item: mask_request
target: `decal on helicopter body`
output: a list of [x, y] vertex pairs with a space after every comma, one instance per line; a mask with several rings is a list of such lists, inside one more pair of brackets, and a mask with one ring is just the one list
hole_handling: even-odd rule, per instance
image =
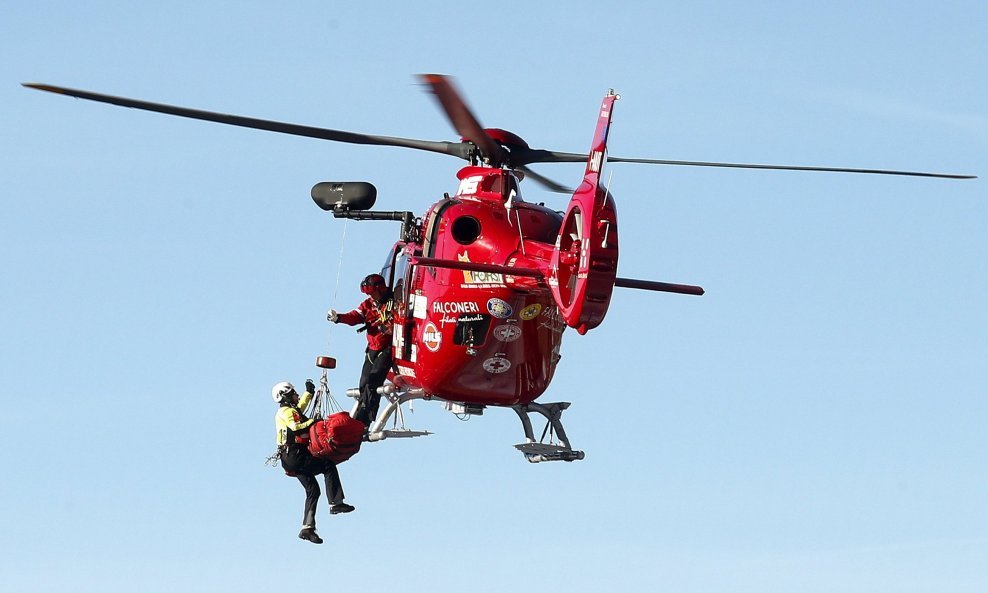
[[503, 300], [495, 297], [488, 300], [487, 307], [488, 312], [494, 317], [500, 319], [507, 319], [512, 315], [513, 310], [510, 304]]
[[523, 320], [528, 321], [533, 319], [538, 316], [542, 309], [542, 305], [538, 303], [534, 303], [522, 309], [519, 316]]
[[502, 357], [493, 357], [484, 361], [483, 366], [484, 370], [492, 374], [500, 374], [508, 371], [512, 366], [510, 361]]
[[399, 324], [393, 324], [393, 345], [396, 352], [402, 352], [404, 347], [404, 335], [403, 326]]
[[540, 327], [547, 329], [560, 334], [564, 331], [566, 326], [565, 321], [558, 308], [556, 307], [547, 307], [545, 309], [540, 322]]
[[594, 151], [591, 155], [589, 165], [589, 170], [596, 173], [600, 172], [602, 166], [603, 160], [603, 153], [600, 151]]
[[427, 308], [428, 300], [423, 294], [414, 294], [413, 315], [414, 318], [424, 320], [427, 318]]
[[483, 321], [484, 317], [482, 313], [477, 315], [469, 316], [462, 316], [458, 317], [455, 321], [462, 322], [476, 322]]
[[[462, 270], [463, 280], [460, 288], [496, 288], [504, 286], [504, 276], [500, 273], [479, 271], [475, 270]], [[471, 262], [469, 254], [465, 253], [457, 254], [457, 260], [461, 262]]]
[[442, 333], [433, 322], [428, 322], [423, 329], [422, 343], [430, 352], [437, 352], [440, 348], [442, 344]]
[[520, 338], [522, 334], [521, 328], [516, 325], [510, 324], [505, 324], [495, 327], [493, 334], [497, 340], [504, 342], [512, 342]]
[[480, 309], [478, 303], [471, 301], [450, 301], [446, 302], [440, 301], [434, 301], [432, 307], [432, 313], [479, 313]]
[[477, 271], [464, 271], [464, 282], [470, 284], [500, 284], [504, 282], [504, 278], [502, 274], [489, 272]]
[[467, 195], [472, 195], [477, 193], [478, 187], [484, 176], [471, 176], [465, 178], [460, 181], [456, 196]]

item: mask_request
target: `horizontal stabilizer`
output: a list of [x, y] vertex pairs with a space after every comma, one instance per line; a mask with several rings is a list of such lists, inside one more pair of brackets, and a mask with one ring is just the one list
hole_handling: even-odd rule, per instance
[[704, 289], [698, 286], [660, 282], [621, 278], [616, 278], [614, 284], [617, 287], [656, 291], [666, 292], [699, 296], [704, 295]]

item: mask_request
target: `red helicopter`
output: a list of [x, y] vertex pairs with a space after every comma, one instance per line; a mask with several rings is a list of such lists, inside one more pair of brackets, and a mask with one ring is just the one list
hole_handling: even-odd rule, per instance
[[[203, 111], [41, 84], [24, 84], [31, 88], [133, 108], [239, 126], [348, 143], [404, 147], [452, 155], [470, 163], [457, 173], [458, 187], [453, 195], [447, 194], [419, 218], [409, 211], [375, 211], [376, 189], [367, 182], [321, 182], [310, 192], [316, 204], [339, 219], [400, 221], [401, 236], [389, 253], [382, 274], [395, 295], [394, 368], [381, 392], [389, 401], [369, 428], [369, 440], [430, 434], [387, 425], [404, 403], [414, 399], [437, 399], [455, 414], [481, 414], [486, 407], [511, 407], [521, 419], [527, 442], [515, 446], [532, 462], [584, 459], [584, 452], [572, 448], [560, 419], [569, 402], [537, 403], [553, 378], [565, 328], [573, 328], [581, 335], [598, 326], [606, 316], [614, 286], [701, 296], [701, 287], [618, 277], [618, 231], [615, 201], [600, 177], [606, 162], [613, 162], [903, 175], [962, 179], [974, 176], [906, 171], [707, 162], [607, 157], [607, 141], [617, 94], [610, 90], [601, 101], [589, 154], [534, 149], [512, 132], [482, 126], [446, 76], [424, 74], [421, 81], [431, 90], [462, 140], [442, 142], [362, 134]], [[552, 162], [585, 162], [581, 184], [573, 191], [531, 170], [527, 165]], [[523, 199], [520, 182], [527, 177], [555, 192], [573, 193], [564, 213]], [[537, 440], [529, 416], [536, 412], [548, 421], [541, 437]], [[336, 365], [333, 359], [319, 357], [326, 390], [326, 369]]]

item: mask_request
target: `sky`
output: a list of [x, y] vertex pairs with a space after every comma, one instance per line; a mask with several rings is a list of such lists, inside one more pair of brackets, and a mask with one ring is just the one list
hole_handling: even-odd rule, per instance
[[[589, 591], [959, 593], [988, 591], [988, 232], [988, 35], [988, 8], [983, 2], [508, 2], [478, 4], [426, 1], [388, 5], [348, 2], [3, 2], [0, 6], [0, 253], [2, 257], [0, 389], [8, 423], [1, 440], [7, 463], [0, 489], [0, 589], [22, 592], [270, 591], [312, 586], [345, 591]], [[939, 171], [980, 175], [971, 181], [613, 164], [607, 172], [618, 205], [622, 276], [703, 285], [703, 298], [616, 289], [606, 321], [584, 337], [567, 331], [556, 377], [541, 402], [572, 401], [563, 420], [584, 461], [530, 465], [512, 446], [524, 438], [514, 412], [494, 408], [464, 423], [435, 404], [416, 402], [406, 424], [434, 436], [370, 444], [340, 469], [352, 514], [332, 517], [320, 502], [321, 547], [297, 540], [304, 494], [298, 483], [263, 463], [274, 447], [272, 384], [318, 377], [315, 356], [337, 357], [329, 385], [338, 397], [357, 382], [364, 337], [325, 322], [325, 311], [356, 306], [360, 277], [379, 268], [398, 231], [397, 224], [335, 221], [311, 202], [308, 189], [318, 181], [371, 181], [381, 209], [423, 211], [455, 186], [458, 160], [409, 150], [337, 144], [123, 109], [24, 89], [21, 82], [41, 82], [197, 108], [373, 134], [440, 140], [457, 137], [414, 75], [427, 72], [452, 75], [483, 125], [512, 130], [540, 149], [587, 151], [600, 99], [611, 87], [620, 93], [609, 140], [613, 156]], [[580, 180], [581, 166], [557, 163], [536, 170], [563, 183]], [[524, 184], [525, 199], [565, 208], [567, 198]]]

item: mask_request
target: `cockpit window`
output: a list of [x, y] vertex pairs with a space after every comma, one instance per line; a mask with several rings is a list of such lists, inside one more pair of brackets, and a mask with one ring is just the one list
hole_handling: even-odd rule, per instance
[[406, 276], [409, 265], [409, 257], [404, 250], [405, 244], [399, 243], [395, 247], [382, 269], [382, 275], [386, 280], [391, 288], [394, 296], [395, 304], [400, 305], [406, 302]]

